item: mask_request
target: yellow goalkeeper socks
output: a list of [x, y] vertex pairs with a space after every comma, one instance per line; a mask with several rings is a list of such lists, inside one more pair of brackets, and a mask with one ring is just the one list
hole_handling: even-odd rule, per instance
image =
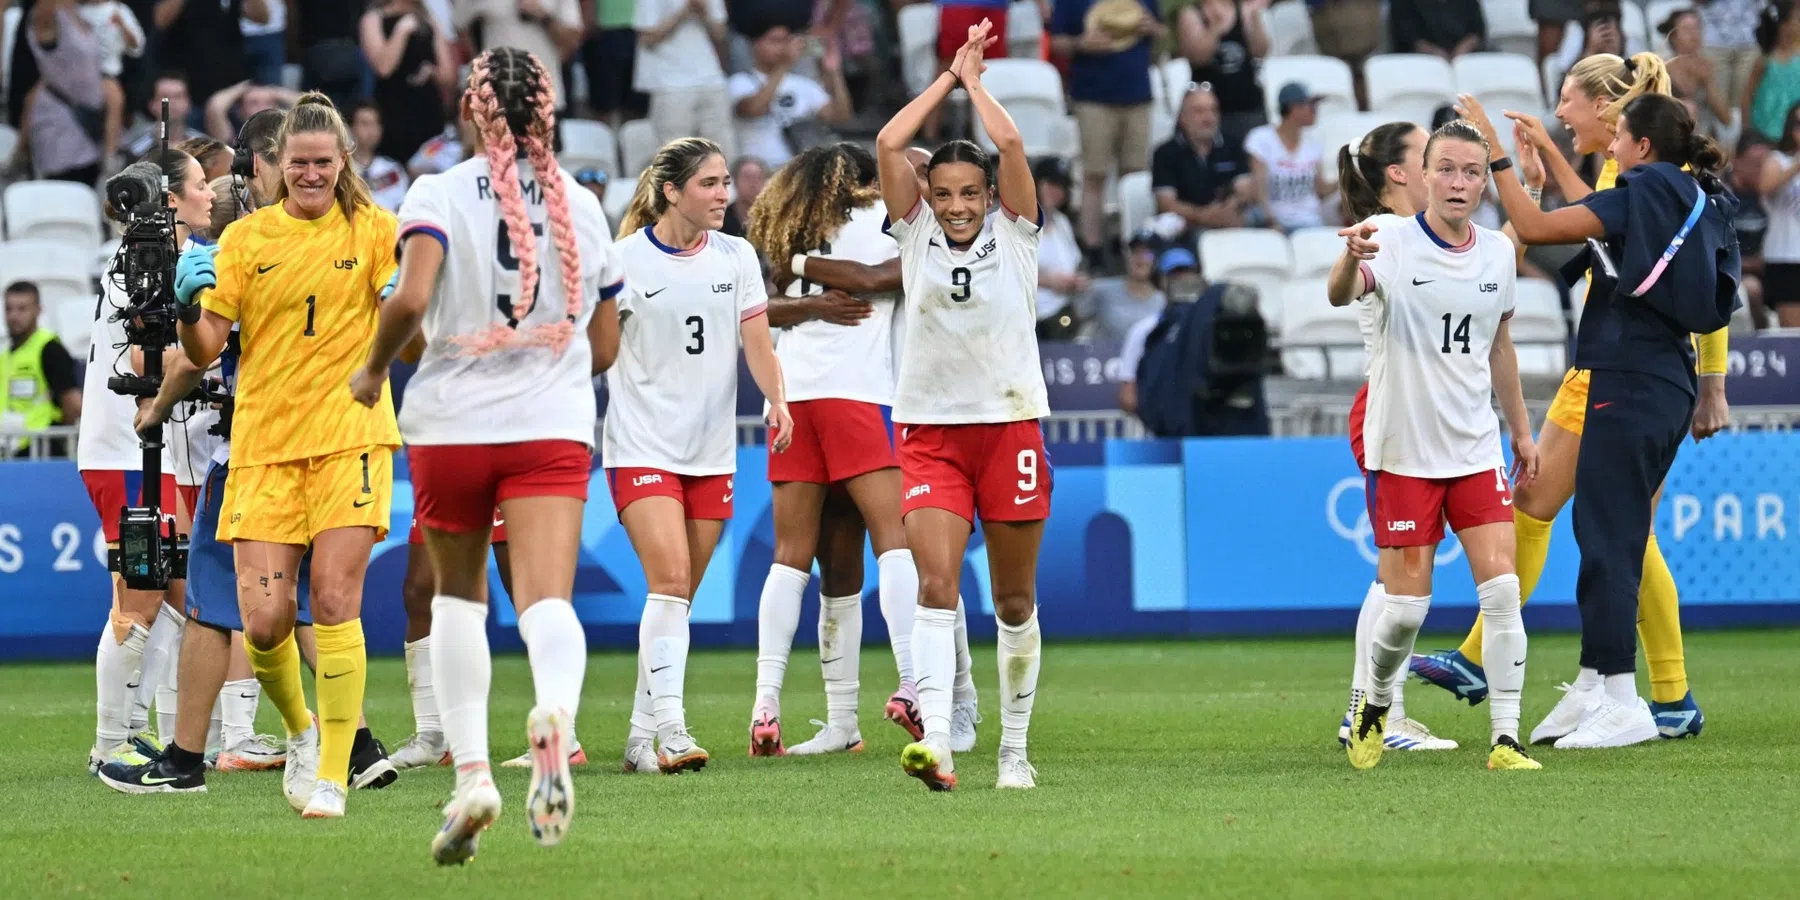
[[[1520, 587], [1521, 606], [1529, 600], [1541, 576], [1546, 563], [1553, 521], [1539, 520], [1515, 507], [1516, 566]], [[1481, 650], [1483, 635], [1483, 620], [1478, 616], [1470, 633], [1459, 649], [1462, 655], [1477, 665], [1483, 665]]]
[[320, 720], [320, 756], [318, 777], [348, 787], [349, 760], [363, 703], [367, 674], [364, 635], [359, 618], [337, 625], [315, 625], [318, 653], [317, 686]]
[[1652, 533], [1647, 544], [1639, 595], [1638, 632], [1647, 660], [1651, 685], [1651, 699], [1659, 704], [1680, 701], [1688, 692], [1678, 606], [1678, 589], [1660, 549], [1656, 536]]
[[306, 706], [301, 671], [301, 658], [291, 631], [275, 648], [263, 650], [246, 640], [245, 647], [252, 669], [266, 696], [281, 714], [287, 731], [290, 735], [301, 734], [312, 726], [312, 718]]

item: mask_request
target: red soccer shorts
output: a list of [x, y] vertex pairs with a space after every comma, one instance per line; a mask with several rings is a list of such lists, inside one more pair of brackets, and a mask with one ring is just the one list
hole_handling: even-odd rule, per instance
[[730, 520], [733, 511], [734, 475], [682, 475], [652, 468], [607, 468], [608, 482], [617, 511], [621, 513], [634, 502], [650, 497], [671, 497], [681, 503], [687, 520]]
[[1377, 547], [1388, 548], [1434, 545], [1443, 540], [1445, 521], [1455, 533], [1481, 525], [1513, 522], [1512, 496], [1504, 467], [1453, 478], [1427, 479], [1376, 471], [1366, 473], [1365, 490]]
[[768, 477], [771, 482], [839, 483], [873, 471], [897, 466], [890, 429], [880, 406], [871, 403], [833, 398], [791, 402], [789, 407], [794, 423], [792, 442], [784, 453], [769, 452]]
[[983, 52], [984, 59], [1004, 58], [1008, 55], [1007, 38], [1008, 5], [968, 5], [940, 4], [938, 8], [940, 17], [937, 50], [939, 61], [948, 63], [968, 41], [968, 29], [979, 25], [984, 18], [992, 23], [991, 34], [998, 39]]
[[418, 524], [440, 531], [464, 534], [496, 521], [496, 505], [505, 500], [527, 497], [562, 496], [586, 501], [592, 453], [584, 443], [566, 440], [540, 440], [505, 444], [409, 446], [407, 450], [415, 494], [415, 519]]
[[[501, 511], [497, 507], [494, 511], [490, 543], [498, 544], [507, 542], [507, 534], [504, 519]], [[423, 545], [423, 534], [416, 514], [412, 520], [408, 537], [408, 545]]]
[[952, 512], [970, 521], [1035, 521], [1049, 518], [1053, 477], [1039, 422], [1032, 420], [1004, 423], [902, 426], [899, 455], [903, 481], [903, 516], [919, 508], [936, 508]]
[[[119, 514], [123, 508], [142, 502], [142, 473], [138, 471], [108, 470], [82, 470], [80, 474], [103, 528], [105, 540], [109, 545], [119, 543]], [[199, 490], [198, 486], [178, 486], [172, 474], [164, 473], [161, 478], [160, 508], [166, 516], [175, 516], [177, 496], [185, 498], [186, 508], [191, 515], [196, 508]]]

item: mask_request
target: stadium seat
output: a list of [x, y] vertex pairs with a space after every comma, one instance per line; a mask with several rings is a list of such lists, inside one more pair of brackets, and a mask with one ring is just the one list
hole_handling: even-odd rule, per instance
[[1121, 239], [1127, 241], [1139, 230], [1145, 227], [1146, 221], [1156, 215], [1156, 206], [1152, 186], [1152, 178], [1149, 172], [1140, 171], [1126, 175], [1118, 179], [1117, 186]]
[[1315, 54], [1319, 53], [1306, 2], [1299, 0], [1282, 0], [1267, 7], [1263, 13], [1265, 29], [1270, 38], [1269, 56], [1284, 56], [1304, 54]]
[[938, 35], [939, 12], [935, 5], [918, 3], [900, 7], [897, 13], [897, 26], [903, 78], [910, 93], [916, 95], [923, 92], [939, 74], [936, 46]]
[[1510, 335], [1517, 346], [1521, 374], [1551, 376], [1559, 374], [1566, 368], [1566, 353], [1568, 338], [1568, 326], [1562, 308], [1561, 296], [1555, 284], [1545, 279], [1519, 278], [1515, 290], [1515, 310], [1509, 324]]
[[1337, 234], [1337, 229], [1328, 227], [1301, 228], [1288, 236], [1293, 262], [1290, 276], [1295, 279], [1325, 278], [1332, 267], [1345, 250], [1345, 239]]
[[1625, 2], [1620, 4], [1621, 26], [1628, 53], [1633, 49], [1647, 46], [1653, 27], [1647, 20], [1644, 9], [1636, 2]]
[[562, 130], [563, 150], [559, 160], [563, 167], [575, 172], [585, 167], [596, 167], [611, 175], [619, 171], [617, 141], [611, 128], [605, 123], [591, 120], [565, 119], [560, 122]]
[[1188, 86], [1192, 81], [1191, 63], [1184, 58], [1174, 57], [1150, 68], [1150, 77], [1153, 106], [1161, 106], [1172, 115], [1178, 113]]
[[1528, 56], [1504, 53], [1470, 53], [1456, 59], [1453, 64], [1456, 94], [1471, 93], [1478, 99], [1497, 126], [1502, 125], [1501, 116], [1506, 111], [1516, 111], [1541, 116], [1545, 113], [1544, 94], [1539, 67]]
[[100, 204], [97, 192], [87, 185], [60, 181], [28, 181], [7, 186], [3, 196], [8, 240], [33, 238], [60, 241], [88, 251], [101, 243]]
[[1203, 275], [1210, 282], [1233, 281], [1251, 284], [1260, 289], [1259, 310], [1273, 332], [1280, 327], [1281, 284], [1289, 278], [1292, 262], [1287, 238], [1281, 232], [1271, 229], [1241, 228], [1204, 230], [1199, 241], [1199, 256]]
[[1526, 3], [1521, 0], [1483, 0], [1482, 4], [1484, 16], [1487, 26], [1489, 44], [1499, 51], [1526, 55], [1535, 58], [1537, 43], [1537, 27], [1530, 17]]
[[1658, 31], [1663, 22], [1671, 15], [1680, 10], [1693, 8], [1694, 4], [1689, 0], [1650, 0], [1645, 5], [1645, 17], [1651, 49], [1666, 59], [1673, 55], [1672, 51], [1665, 36]]
[[[1079, 141], [1074, 121], [1066, 112], [1061, 75], [1052, 63], [1034, 59], [997, 59], [990, 62], [981, 80], [992, 96], [1005, 106], [1019, 129], [1027, 154], [1032, 157], [1046, 156], [1071, 157], [1079, 153]], [[994, 146], [983, 128], [975, 121], [976, 142], [990, 149]]]
[[288, 89], [297, 91], [301, 89], [304, 77], [304, 67], [299, 64], [289, 63], [282, 66], [282, 85]]
[[21, 5], [9, 4], [0, 18], [0, 89], [10, 88], [11, 64], [17, 29], [22, 19], [23, 11]]
[[17, 240], [0, 244], [0, 279], [5, 282], [28, 281], [37, 284], [47, 325], [57, 332], [72, 353], [85, 353], [89, 343], [94, 301], [94, 260], [92, 246], [86, 249], [63, 241], [43, 240]]
[[609, 230], [616, 235], [626, 209], [629, 205], [637, 183], [635, 179], [611, 182], [603, 203], [603, 210], [609, 224]]
[[1271, 121], [1278, 121], [1277, 95], [1280, 87], [1291, 82], [1303, 83], [1312, 93], [1321, 98], [1319, 109], [1321, 116], [1332, 113], [1357, 111], [1352, 72], [1348, 64], [1337, 58], [1315, 55], [1270, 56], [1263, 63], [1259, 80], [1264, 85], [1265, 105]]
[[640, 119], [626, 122], [620, 128], [617, 137], [622, 167], [620, 182], [634, 186], [637, 178], [643, 169], [647, 168], [659, 148], [653, 128], [648, 120]]
[[1010, 4], [1008, 8], [1006, 42], [1009, 56], [1018, 59], [1040, 59], [1044, 24], [1040, 9], [1035, 0], [1019, 0]]
[[1335, 113], [1329, 116], [1321, 116], [1314, 129], [1313, 137], [1324, 149], [1324, 166], [1329, 177], [1336, 182], [1338, 149], [1349, 144], [1354, 149], [1360, 146], [1362, 139], [1373, 129], [1396, 119], [1396, 117], [1380, 112], [1357, 112], [1353, 113]]
[[1279, 307], [1282, 317], [1282, 360], [1287, 376], [1300, 379], [1353, 381], [1362, 378], [1366, 360], [1357, 306], [1334, 307], [1328, 302], [1325, 278], [1313, 278], [1286, 282], [1280, 289]]
[[1433, 55], [1408, 53], [1374, 55], [1365, 62], [1363, 70], [1370, 110], [1392, 119], [1400, 119], [1429, 124], [1438, 107], [1454, 102], [1454, 77], [1450, 64], [1442, 59]]

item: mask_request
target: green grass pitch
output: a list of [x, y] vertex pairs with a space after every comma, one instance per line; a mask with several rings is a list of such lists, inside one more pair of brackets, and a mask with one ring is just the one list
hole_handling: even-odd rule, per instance
[[[1047, 645], [1030, 749], [1041, 775], [1035, 792], [993, 790], [999, 722], [991, 645], [975, 650], [985, 718], [977, 751], [958, 757], [959, 791], [932, 795], [898, 770], [904, 734], [878, 717], [894, 673], [884, 647], [865, 648], [861, 710], [867, 752], [820, 759], [746, 759], [754, 664], [751, 651], [695, 653], [687, 680], [689, 724], [714, 761], [703, 773], [677, 777], [618, 775], [633, 675], [631, 656], [596, 654], [589, 671], [580, 722], [592, 763], [577, 774], [578, 810], [568, 842], [550, 851], [534, 846], [522, 815], [526, 775], [509, 768], [498, 776], [508, 807], [468, 867], [439, 870], [427, 854], [452, 777], [447, 769], [406, 773], [387, 791], [354, 793], [345, 821], [303, 822], [281, 800], [278, 774], [211, 776], [207, 795], [128, 797], [106, 790], [82, 768], [94, 721], [92, 668], [79, 664], [0, 666], [0, 795], [9, 813], [0, 824], [0, 897], [548, 897], [1212, 897], [1427, 896], [1449, 898], [1800, 897], [1800, 747], [1795, 738], [1799, 632], [1690, 634], [1686, 654], [1708, 724], [1701, 738], [1610, 751], [1540, 752], [1542, 773], [1486, 771], [1487, 714], [1416, 682], [1409, 685], [1409, 711], [1464, 748], [1450, 753], [1389, 753], [1375, 771], [1353, 772], [1334, 738], [1351, 668], [1346, 640]], [[492, 723], [496, 758], [520, 752], [531, 687], [523, 658], [497, 661]], [[401, 661], [385, 657], [373, 665], [366, 710], [378, 734], [393, 744], [411, 730], [410, 704]], [[1534, 637], [1524, 725], [1531, 728], [1559, 698], [1553, 683], [1573, 675], [1573, 637]], [[791, 663], [783, 713], [789, 744], [810, 736], [807, 718], [824, 714], [815, 652], [800, 649]], [[265, 703], [262, 730], [279, 726]]]

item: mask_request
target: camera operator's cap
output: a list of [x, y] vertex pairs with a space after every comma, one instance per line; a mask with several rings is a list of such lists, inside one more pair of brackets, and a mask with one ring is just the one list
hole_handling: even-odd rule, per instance
[[1184, 247], [1174, 247], [1163, 252], [1157, 263], [1158, 274], [1165, 275], [1183, 269], [1191, 269], [1197, 271], [1199, 267], [1197, 259], [1192, 251]]
[[1278, 109], [1284, 114], [1295, 106], [1314, 103], [1319, 99], [1305, 84], [1298, 82], [1289, 82], [1281, 87], [1277, 96]]
[[575, 180], [581, 185], [606, 185], [609, 179], [607, 174], [604, 170], [593, 167], [584, 167], [575, 174]]

